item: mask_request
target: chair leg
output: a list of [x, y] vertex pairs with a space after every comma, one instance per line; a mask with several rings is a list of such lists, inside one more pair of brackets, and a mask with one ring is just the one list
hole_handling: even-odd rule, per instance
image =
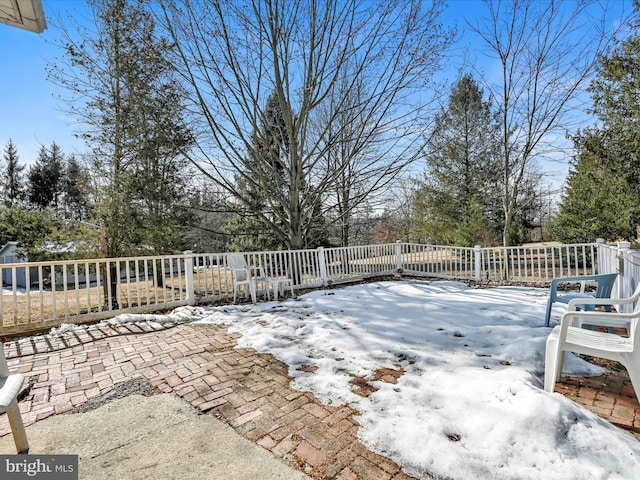
[[624, 363], [624, 365], [627, 370], [638, 401], [640, 402], [640, 365], [637, 357], [632, 357], [627, 360]]
[[558, 361], [559, 353], [562, 354], [562, 352], [558, 352], [559, 346], [559, 333], [555, 328], [549, 335], [546, 342], [545, 362], [544, 385], [544, 390], [548, 392], [553, 392], [555, 389], [555, 384], [558, 378]]
[[556, 361], [556, 384], [561, 379], [563, 367], [564, 360], [567, 352], [563, 350], [562, 350], [558, 352], [558, 355]]
[[550, 318], [552, 307], [552, 303], [553, 303], [549, 298], [547, 305], [545, 319], [545, 327], [548, 327], [550, 324]]
[[12, 432], [17, 451], [20, 454], [27, 454], [29, 450], [29, 446], [19, 407], [17, 400], [15, 400], [7, 407], [6, 411]]
[[256, 282], [253, 280], [248, 283], [251, 297], [253, 304], [256, 304], [257, 302], [256, 286]]

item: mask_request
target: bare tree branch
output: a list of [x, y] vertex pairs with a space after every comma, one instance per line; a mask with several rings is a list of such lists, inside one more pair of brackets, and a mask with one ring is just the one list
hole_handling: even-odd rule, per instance
[[[306, 0], [223, 0], [216, 2], [200, 0], [177, 0], [163, 7], [164, 23], [178, 51], [175, 66], [193, 94], [190, 112], [198, 130], [198, 148], [186, 153], [202, 172], [240, 201], [243, 197], [238, 187], [238, 179], [251, 185], [265, 196], [272, 211], [282, 221], [273, 230], [293, 248], [301, 248], [318, 206], [330, 200], [327, 193], [347, 166], [361, 151], [376, 144], [377, 159], [359, 170], [370, 176], [370, 185], [384, 184], [416, 156], [421, 147], [423, 129], [429, 97], [425, 92], [429, 79], [438, 68], [452, 37], [437, 21], [444, 3], [434, 0], [427, 7], [423, 1], [412, 0], [408, 3], [327, 0], [318, 2]], [[246, 159], [253, 150], [267, 98], [273, 91], [277, 95], [289, 144], [282, 162], [286, 172], [287, 198], [278, 198], [281, 187], [271, 188], [260, 166], [248, 170]], [[354, 146], [353, 153], [341, 169], [327, 169], [327, 156], [344, 141], [346, 135]], [[345, 123], [344, 119], [357, 119], [357, 125]], [[343, 86], [340, 96], [336, 96], [338, 83]]]
[[[598, 1], [578, 0], [573, 2], [522, 0], [507, 1], [487, 0], [488, 17], [469, 26], [483, 40], [492, 57], [498, 61], [501, 74], [500, 82], [487, 81], [487, 89], [490, 93], [492, 101], [500, 110], [502, 126], [503, 186], [503, 207], [505, 218], [503, 238], [505, 247], [511, 244], [510, 231], [519, 196], [529, 165], [552, 151], [558, 151], [557, 139], [573, 127], [576, 113], [580, 113], [580, 96], [588, 85], [599, 55], [605, 50], [615, 35], [607, 25], [609, 11]], [[625, 22], [623, 18], [616, 28], [622, 28]]]

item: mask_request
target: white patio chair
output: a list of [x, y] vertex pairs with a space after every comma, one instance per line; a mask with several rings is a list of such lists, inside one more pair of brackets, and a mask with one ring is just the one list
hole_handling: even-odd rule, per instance
[[267, 298], [270, 299], [269, 292], [269, 280], [261, 266], [255, 267], [249, 267], [243, 255], [235, 253], [227, 254], [227, 265], [234, 275], [234, 290], [233, 303], [236, 303], [237, 290], [241, 287], [248, 287], [252, 301], [255, 304], [257, 300], [257, 287], [258, 283], [263, 283]]
[[0, 414], [6, 413], [8, 417], [17, 451], [20, 454], [26, 454], [29, 450], [28, 442], [24, 426], [18, 404], [17, 398], [24, 384], [25, 379], [23, 375], [19, 374], [10, 374], [6, 360], [2, 344], [0, 344]]
[[[637, 397], [640, 402], [640, 312], [637, 308], [633, 313], [619, 313], [592, 311], [569, 311], [564, 314], [559, 325], [555, 327], [547, 338], [546, 348], [544, 384], [545, 391], [554, 392], [555, 384], [561, 377], [565, 352], [573, 352], [607, 359], [619, 362], [626, 368]], [[613, 324], [619, 325], [628, 325], [628, 338], [616, 334], [585, 329], [578, 326], [582, 323], [593, 325]], [[597, 299], [598, 305], [603, 299]], [[621, 299], [614, 302], [620, 303]]]

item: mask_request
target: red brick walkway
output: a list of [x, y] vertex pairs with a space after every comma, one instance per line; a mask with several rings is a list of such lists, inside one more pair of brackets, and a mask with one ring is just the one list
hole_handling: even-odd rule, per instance
[[[101, 398], [133, 380], [148, 382], [152, 388], [165, 393], [175, 393], [204, 413], [211, 414], [232, 426], [236, 431], [315, 478], [324, 479], [346, 479], [396, 480], [409, 479], [394, 462], [367, 449], [357, 439], [358, 424], [353, 417], [354, 412], [347, 406], [334, 407], [322, 405], [312, 394], [290, 389], [287, 366], [271, 357], [248, 349], [235, 349], [237, 336], [228, 333], [225, 327], [209, 325], [183, 325], [157, 331], [145, 324], [110, 327], [58, 338], [35, 337], [11, 341], [5, 344], [10, 370], [22, 372], [31, 379], [29, 391], [19, 404], [26, 426], [55, 414], [69, 411], [86, 402], [99, 404]], [[10, 433], [6, 416], [0, 416], [0, 436]]]
[[[132, 382], [143, 383], [156, 391], [177, 394], [204, 413], [211, 414], [230, 425], [239, 433], [317, 479], [399, 480], [408, 478], [395, 463], [366, 449], [357, 439], [358, 424], [353, 417], [354, 412], [347, 406], [333, 407], [322, 405], [311, 393], [303, 393], [290, 388], [286, 365], [271, 357], [248, 349], [236, 349], [238, 335], [228, 333], [226, 327], [210, 325], [182, 325], [157, 331], [146, 323], [121, 326], [112, 326], [61, 337], [32, 337], [6, 342], [5, 349], [11, 371], [20, 371], [30, 378], [30, 387], [19, 403], [26, 425], [59, 413], [67, 412], [81, 405], [100, 404], [106, 397]], [[640, 408], [625, 372], [616, 370], [613, 365], [611, 374], [596, 378], [564, 378], [555, 389], [640, 439]], [[10, 433], [6, 416], [0, 416], [0, 436]]]
[[561, 382], [557, 383], [555, 391], [562, 394], [580, 404], [589, 410], [614, 424], [626, 430], [640, 441], [640, 406], [626, 371], [614, 364], [610, 368], [609, 372], [603, 376], [586, 378], [576, 377], [563, 377]]

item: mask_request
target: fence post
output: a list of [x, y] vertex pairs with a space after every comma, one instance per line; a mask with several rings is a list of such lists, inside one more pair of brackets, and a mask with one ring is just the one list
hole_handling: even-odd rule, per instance
[[[630, 292], [628, 295], [625, 287], [627, 283], [631, 284], [631, 278], [627, 278], [627, 273], [632, 274], [634, 272], [627, 272], [628, 269], [625, 268], [626, 257], [627, 257], [626, 253], [631, 251], [631, 242], [618, 242], [618, 251], [616, 255], [616, 271], [618, 274], [618, 298], [624, 298], [630, 296]], [[626, 305], [622, 307], [625, 309]]]
[[402, 257], [401, 240], [397, 240], [395, 246], [396, 264], [396, 268], [398, 272], [398, 273], [402, 273]]
[[319, 269], [321, 280], [323, 286], [328, 286], [328, 276], [327, 272], [326, 263], [325, 251], [324, 247], [317, 247], [317, 253]]
[[609, 272], [608, 268], [605, 268], [603, 255], [601, 254], [602, 248], [605, 244], [605, 240], [602, 238], [598, 238], [596, 241], [596, 248], [597, 256], [596, 260], [598, 269], [597, 273]]
[[481, 279], [481, 271], [482, 267], [481, 256], [481, 248], [478, 244], [474, 248], [475, 271], [475, 280], [480, 281]]
[[194, 278], [194, 265], [192, 251], [184, 251], [184, 266], [185, 270], [186, 290], [186, 300], [188, 305], [195, 305], [196, 303], [195, 295]]

